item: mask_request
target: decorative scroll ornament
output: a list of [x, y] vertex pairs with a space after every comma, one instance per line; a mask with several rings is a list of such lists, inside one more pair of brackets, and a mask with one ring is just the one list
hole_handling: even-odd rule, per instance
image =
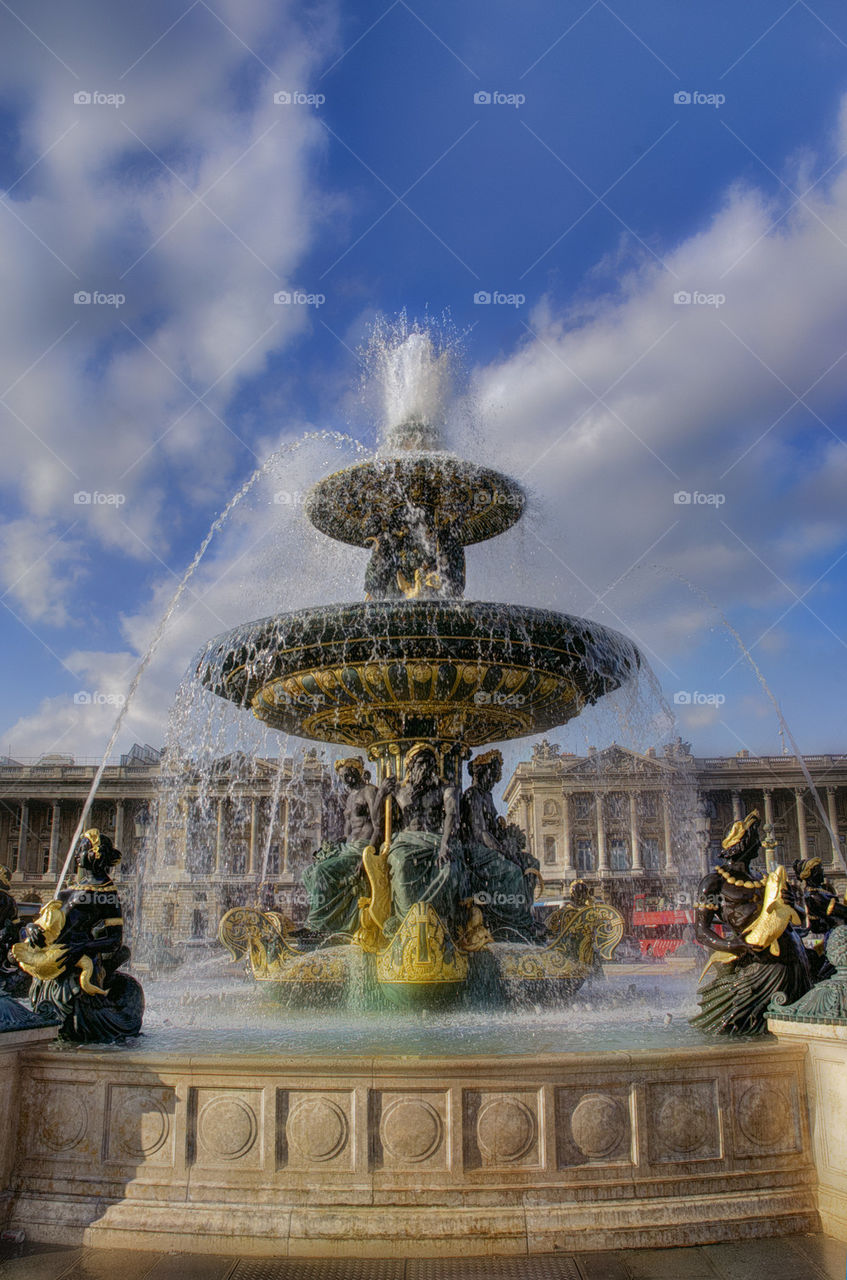
[[835, 975], [815, 985], [795, 1003], [786, 1006], [784, 993], [779, 993], [772, 999], [767, 1012], [769, 1017], [790, 1021], [847, 1024], [847, 925], [841, 925], [831, 931], [825, 947], [827, 958], [836, 970]]
[[293, 927], [279, 912], [262, 912], [255, 908], [239, 907], [230, 910], [221, 919], [218, 933], [219, 939], [235, 960], [247, 955], [254, 978], [258, 981], [298, 984], [327, 983], [334, 984], [343, 983], [347, 977], [347, 970], [342, 957], [335, 949], [302, 951], [292, 946], [289, 939]]

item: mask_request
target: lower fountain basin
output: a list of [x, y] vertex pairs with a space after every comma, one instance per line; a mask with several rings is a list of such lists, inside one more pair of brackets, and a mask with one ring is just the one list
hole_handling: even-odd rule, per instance
[[596, 623], [546, 610], [482, 602], [412, 600], [327, 606], [271, 617], [236, 628], [212, 641], [197, 662], [197, 672], [203, 684], [215, 694], [252, 709], [259, 720], [304, 738], [368, 749], [411, 741], [460, 741], [472, 747], [544, 731], [565, 723], [632, 676], [641, 664], [638, 650], [627, 638]]

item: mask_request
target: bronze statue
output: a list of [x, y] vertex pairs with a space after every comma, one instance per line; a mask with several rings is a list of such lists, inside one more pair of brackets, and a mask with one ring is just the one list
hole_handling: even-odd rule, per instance
[[446, 783], [439, 775], [437, 754], [429, 744], [421, 742], [414, 745], [405, 756], [405, 781], [400, 786], [393, 774], [385, 779], [375, 797], [372, 811], [375, 830], [375, 846], [381, 847], [385, 839], [385, 803], [391, 796], [393, 832], [388, 853], [388, 867], [391, 879], [392, 914], [399, 925], [416, 902], [429, 903], [451, 930], [455, 930], [457, 905], [467, 896], [464, 870], [458, 841], [459, 789]]
[[[782, 865], [765, 877], [749, 868], [760, 851], [759, 814], [754, 809], [743, 820], [735, 821], [722, 842], [721, 864], [700, 881], [695, 921], [697, 941], [712, 953], [700, 981], [714, 963], [721, 969], [700, 994], [700, 1013], [690, 1020], [692, 1025], [713, 1033], [735, 1035], [766, 1033], [766, 1010], [773, 997], [781, 1003], [795, 1002], [811, 988], [812, 980], [806, 951], [797, 928], [801, 924]], [[713, 927], [719, 922], [722, 934]]]
[[368, 892], [368, 884], [362, 861], [363, 850], [373, 842], [374, 828], [371, 812], [377, 789], [370, 783], [363, 758], [356, 756], [337, 761], [334, 768], [346, 793], [344, 809], [344, 837], [342, 841], [326, 842], [314, 855], [314, 862], [303, 875], [303, 883], [309, 898], [310, 910], [306, 926], [318, 933], [354, 933], [359, 920], [359, 898]]
[[21, 940], [10, 949], [19, 967], [32, 977], [30, 1000], [35, 1012], [53, 1013], [60, 1021], [59, 1037], [66, 1040], [95, 1043], [119, 1042], [140, 1032], [144, 1008], [143, 988], [131, 977], [117, 971], [131, 956], [123, 941], [123, 919], [120, 902], [110, 872], [121, 856], [108, 837], [94, 828], [85, 832], [78, 847], [76, 881], [43, 907], [36, 920], [21, 931]]
[[847, 923], [847, 905], [839, 899], [832, 885], [825, 878], [821, 858], [794, 860], [793, 867], [797, 881], [798, 906], [809, 934], [817, 938], [817, 945], [809, 949], [809, 959], [815, 981], [829, 979], [835, 972], [825, 955], [826, 940], [831, 930], [837, 926]]
[[497, 815], [491, 791], [502, 778], [502, 754], [495, 749], [476, 756], [467, 766], [472, 782], [462, 795], [460, 832], [463, 851], [470, 880], [470, 890], [494, 939], [506, 941], [535, 941], [543, 930], [531, 913], [536, 886], [540, 881], [538, 860], [526, 850], [523, 832]]

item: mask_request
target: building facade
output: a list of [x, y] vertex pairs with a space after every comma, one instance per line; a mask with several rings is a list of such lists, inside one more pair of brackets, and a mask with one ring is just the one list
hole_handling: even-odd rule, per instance
[[[768, 861], [789, 866], [796, 857], [821, 857], [828, 877], [842, 894], [847, 886], [843, 860], [847, 827], [847, 755], [807, 756], [801, 766], [792, 756], [698, 758], [679, 740], [662, 752], [637, 753], [616, 745], [578, 757], [544, 741], [534, 747], [531, 758], [517, 766], [502, 796], [509, 819], [521, 827], [541, 867], [547, 901], [562, 899], [576, 878], [589, 882], [597, 893], [627, 909], [638, 895], [683, 903], [691, 900], [698, 879], [715, 863], [723, 835], [733, 820], [756, 807], [773, 846]], [[308, 908], [301, 884], [303, 870], [323, 840], [340, 838], [343, 819], [331, 769], [314, 749], [275, 760], [248, 760], [238, 754], [221, 758], [201, 777], [186, 769], [168, 779], [158, 750], [137, 746], [105, 771], [83, 825], [100, 827], [123, 853], [116, 877], [137, 958], [214, 940], [221, 915], [232, 906], [261, 903], [302, 921]], [[98, 765], [48, 755], [30, 763], [0, 758], [0, 861], [12, 872], [12, 891], [21, 901], [49, 900], [86, 804]]]
[[807, 756], [802, 767], [793, 756], [754, 757], [744, 750], [733, 757], [699, 758], [692, 755], [689, 744], [676, 740], [659, 756], [652, 750], [642, 754], [614, 745], [581, 757], [564, 753], [546, 741], [535, 746], [531, 759], [518, 765], [503, 793], [509, 817], [525, 831], [530, 849], [539, 860], [548, 898], [566, 895], [577, 877], [611, 900], [631, 901], [637, 894], [662, 895], [685, 903], [699, 879], [716, 863], [721, 841], [732, 822], [754, 808], [760, 812], [764, 834], [773, 844], [766, 861], [789, 866], [796, 858], [820, 856], [828, 877], [842, 893], [847, 883], [844, 858], [847, 827], [847, 755]]

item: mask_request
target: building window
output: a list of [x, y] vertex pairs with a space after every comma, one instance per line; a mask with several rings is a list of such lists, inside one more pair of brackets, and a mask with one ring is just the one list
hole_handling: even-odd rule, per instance
[[205, 912], [199, 909], [194, 909], [192, 914], [191, 937], [196, 939], [203, 938], [206, 932], [206, 916]]
[[656, 818], [658, 815], [659, 804], [658, 803], [658, 793], [649, 791], [641, 793], [640, 798], [640, 809], [641, 815], [645, 818]]
[[544, 865], [554, 865], [557, 861], [557, 846], [555, 837], [548, 835], [544, 837]]
[[50, 868], [50, 851], [49, 846], [43, 846], [41, 853], [41, 875], [47, 875]]
[[628, 815], [628, 807], [627, 798], [624, 793], [614, 792], [608, 796], [608, 812], [611, 819], [623, 820]]
[[576, 821], [587, 820], [591, 817], [592, 809], [592, 801], [593, 797], [587, 793], [577, 793], [572, 797], [573, 809], [573, 816]]
[[165, 904], [163, 916], [163, 926], [165, 930], [169, 930], [173, 929], [175, 921], [175, 904], [171, 902]]
[[279, 845], [272, 845], [269, 850], [267, 862], [267, 875], [271, 877], [275, 877], [279, 875], [280, 864]]
[[641, 840], [642, 858], [642, 864], [644, 869], [648, 871], [657, 872], [661, 869], [660, 864], [660, 852], [659, 843], [656, 838], [648, 837]]
[[576, 844], [576, 864], [577, 870], [585, 872], [592, 872], [594, 869], [594, 859], [592, 841], [589, 839], [577, 839]]
[[626, 871], [630, 869], [630, 864], [628, 844], [625, 839], [615, 838], [610, 841], [610, 866], [613, 871]]
[[246, 852], [243, 847], [234, 849], [232, 860], [232, 874], [237, 875], [244, 875], [246, 871]]

